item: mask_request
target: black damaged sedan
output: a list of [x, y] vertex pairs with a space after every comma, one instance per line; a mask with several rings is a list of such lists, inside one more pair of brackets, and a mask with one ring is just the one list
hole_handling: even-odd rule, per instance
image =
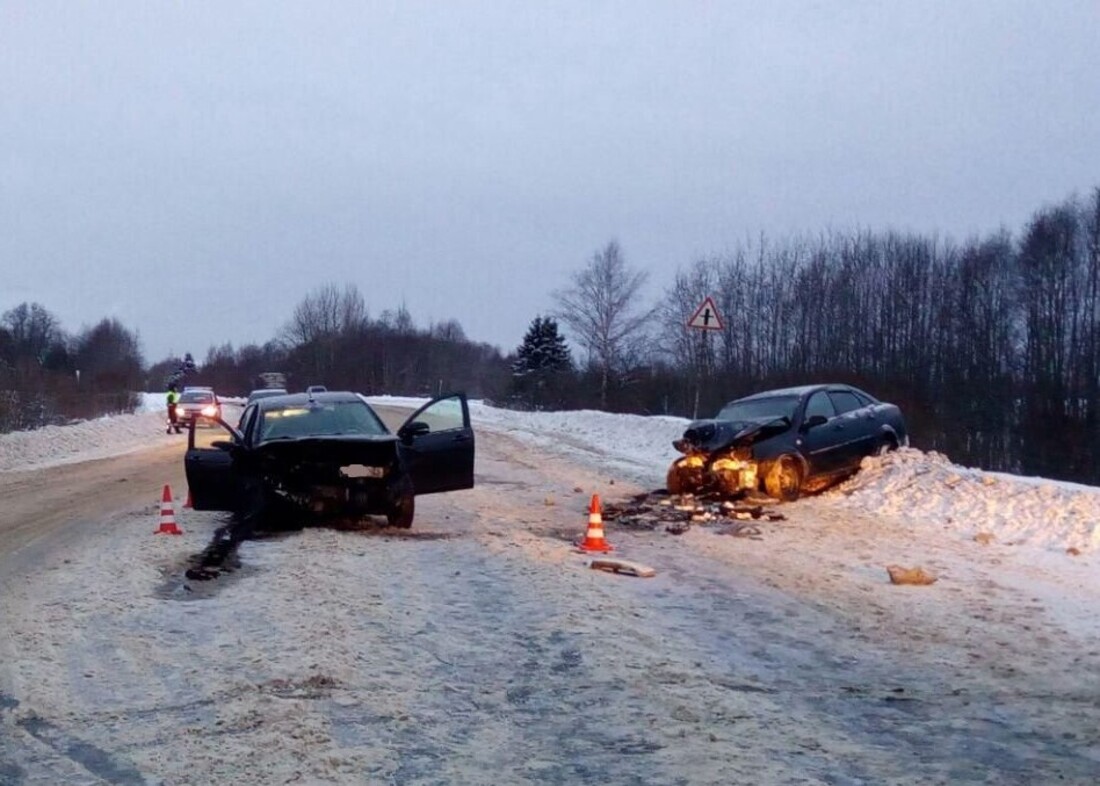
[[267, 509], [292, 510], [307, 518], [358, 518], [370, 515], [385, 516], [391, 526], [407, 528], [414, 522], [415, 496], [474, 487], [474, 438], [465, 394], [451, 394], [434, 399], [413, 413], [394, 435], [362, 396], [347, 391], [281, 395], [258, 399], [246, 406], [236, 429], [220, 418], [216, 420], [229, 438], [212, 442], [209, 448], [197, 447], [193, 428], [185, 457], [185, 470], [194, 509], [250, 513], [261, 518]]
[[862, 458], [908, 445], [908, 434], [900, 409], [848, 384], [821, 384], [759, 393], [730, 402], [711, 420], [694, 421], [674, 445], [684, 456], [673, 463], [668, 472], [667, 484], [670, 494], [714, 492], [731, 498], [760, 491], [777, 500], [793, 501], [803, 493], [817, 492], [858, 471]]

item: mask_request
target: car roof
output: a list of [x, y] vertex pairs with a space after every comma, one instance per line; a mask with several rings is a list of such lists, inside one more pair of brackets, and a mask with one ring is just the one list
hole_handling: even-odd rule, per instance
[[878, 400], [864, 391], [851, 385], [843, 383], [819, 383], [760, 392], [735, 400], [742, 401], [784, 396], [791, 396], [804, 397], [819, 390], [836, 391], [853, 391], [873, 400]]
[[254, 402], [261, 410], [276, 409], [291, 406], [302, 406], [312, 401], [322, 403], [360, 403], [370, 408], [368, 403], [358, 394], [348, 391], [330, 391], [321, 393], [290, 393], [282, 395], [266, 397], [258, 399]]
[[794, 396], [801, 397], [817, 390], [828, 388], [833, 386], [822, 384], [814, 384], [759, 392], [736, 400], [741, 401], [786, 396]]

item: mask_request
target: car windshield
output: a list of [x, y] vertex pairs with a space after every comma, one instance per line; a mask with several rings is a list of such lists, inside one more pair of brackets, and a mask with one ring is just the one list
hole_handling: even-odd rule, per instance
[[339, 402], [311, 402], [301, 405], [290, 405], [267, 410], [262, 413], [261, 441], [266, 441], [278, 439], [317, 436], [360, 435], [383, 435], [389, 432], [374, 412], [364, 403], [352, 401]]
[[792, 419], [799, 400], [798, 396], [776, 396], [734, 401], [724, 406], [715, 419], [735, 422], [739, 421], [786, 417]]
[[214, 393], [206, 391], [187, 391], [180, 395], [179, 403], [197, 403], [206, 404], [214, 402]]

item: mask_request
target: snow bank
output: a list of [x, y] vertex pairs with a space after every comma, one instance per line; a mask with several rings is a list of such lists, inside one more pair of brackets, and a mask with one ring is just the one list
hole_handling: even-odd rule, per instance
[[826, 503], [910, 521], [916, 526], [946, 528], [968, 538], [986, 532], [1002, 543], [1029, 544], [1059, 550], [1074, 548], [1083, 552], [1100, 549], [1100, 488], [982, 471], [955, 465], [941, 453], [904, 449], [883, 456], [864, 458], [859, 474], [821, 497]]
[[[26, 470], [109, 457], [147, 448], [169, 438], [164, 432], [165, 412], [142, 411], [136, 414], [109, 416], [65, 426], [48, 426], [37, 430], [0, 434], [0, 471]], [[173, 435], [177, 441], [180, 435]]]
[[[860, 474], [833, 490], [798, 504], [854, 509], [900, 520], [942, 536], [945, 530], [955, 537], [969, 539], [986, 532], [998, 543], [1024, 544], [1052, 550], [1100, 551], [1100, 488], [981, 471], [952, 464], [944, 455], [905, 449], [884, 456], [865, 459]], [[615, 415], [597, 411], [523, 412], [500, 409], [473, 400], [469, 405], [475, 428], [495, 431], [537, 448], [591, 467], [594, 471], [652, 488], [662, 487], [668, 465], [679, 455], [671, 446], [688, 422], [685, 418]], [[163, 435], [163, 395], [155, 393], [144, 395], [140, 413], [0, 436], [0, 471], [28, 469], [105, 457], [141, 449], [178, 437]], [[375, 396], [367, 399], [377, 405], [417, 407], [427, 399]]]

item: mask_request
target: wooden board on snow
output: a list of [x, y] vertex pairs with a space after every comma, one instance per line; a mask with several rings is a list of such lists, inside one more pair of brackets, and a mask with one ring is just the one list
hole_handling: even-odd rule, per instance
[[652, 577], [656, 575], [655, 569], [640, 563], [609, 557], [599, 557], [593, 559], [589, 566], [593, 569], [615, 573], [640, 577]]

